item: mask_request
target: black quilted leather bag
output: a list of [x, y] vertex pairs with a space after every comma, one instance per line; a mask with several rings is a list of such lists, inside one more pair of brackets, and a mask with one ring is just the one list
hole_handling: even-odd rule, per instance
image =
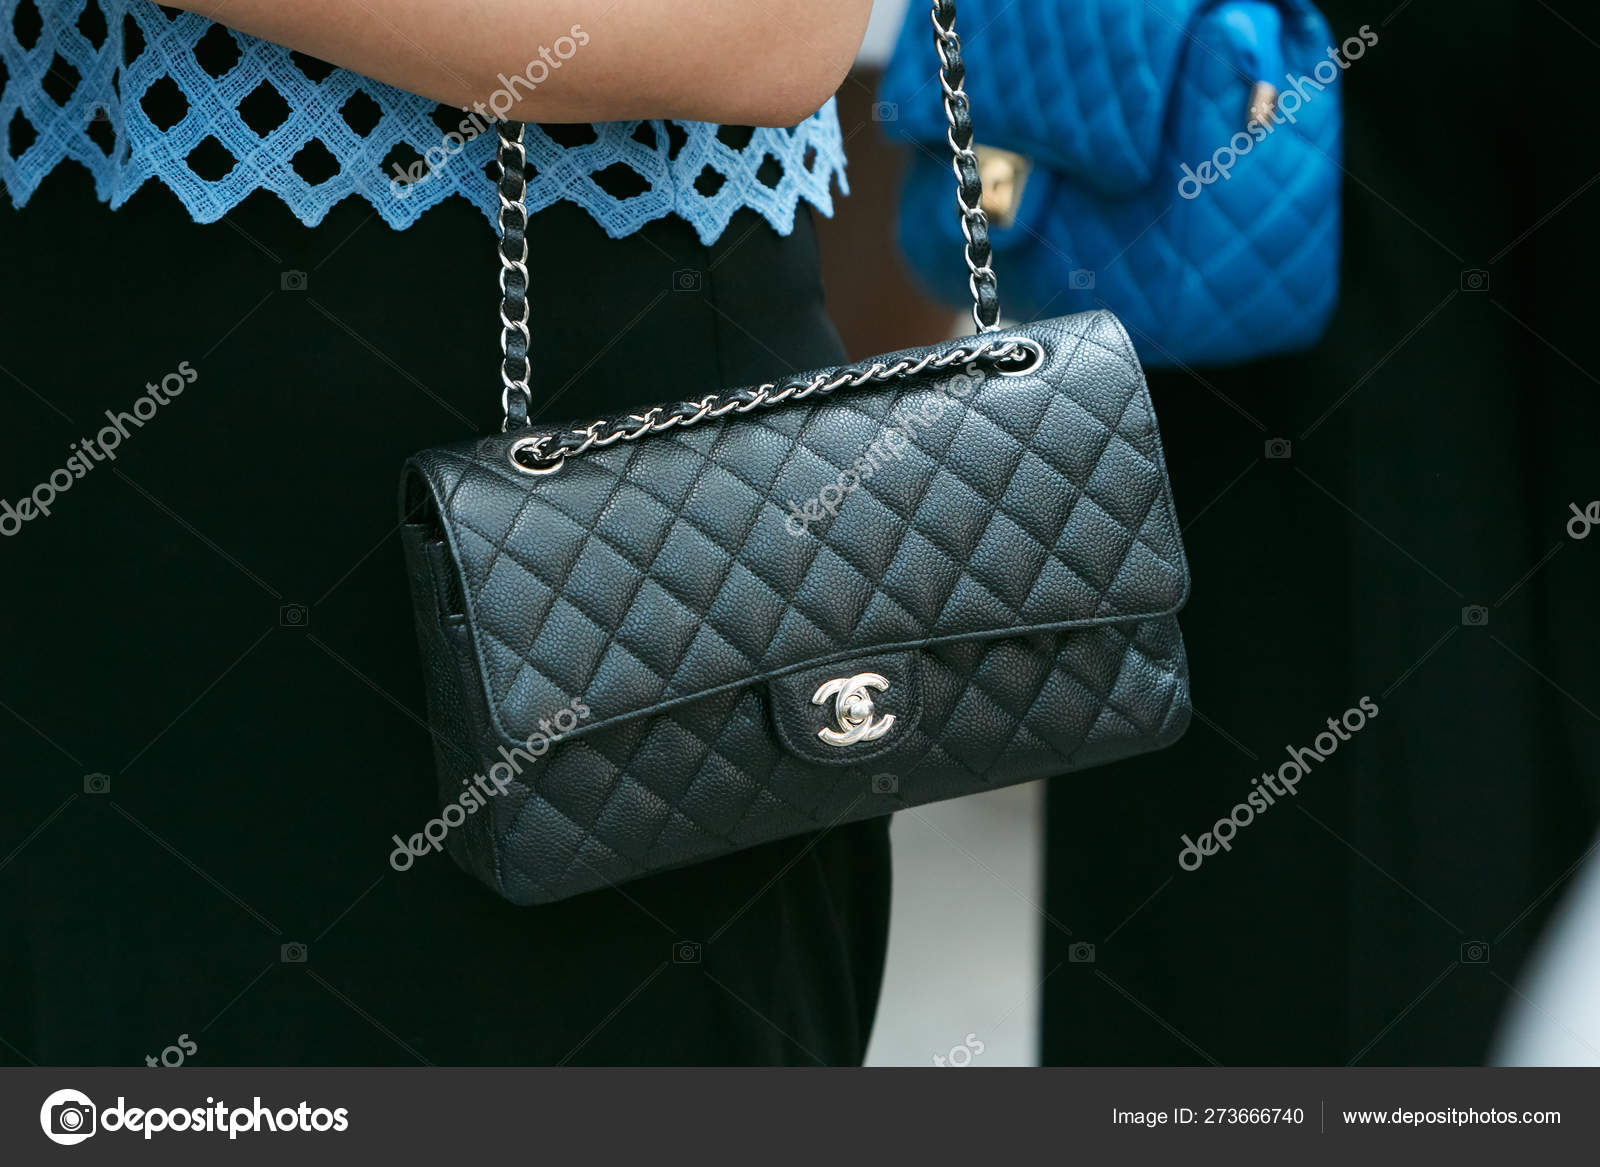
[[1173, 743], [1189, 723], [1188, 674], [1177, 619], [1189, 579], [1150, 397], [1128, 336], [1111, 313], [1093, 312], [1001, 331], [951, 0], [934, 0], [933, 14], [979, 331], [974, 337], [549, 433], [530, 427], [521, 127], [501, 126], [502, 271], [506, 426], [502, 435], [422, 452], [407, 464], [402, 485], [403, 531], [424, 663], [447, 847], [458, 863], [514, 904], [544, 903], [796, 833], [1104, 763]]

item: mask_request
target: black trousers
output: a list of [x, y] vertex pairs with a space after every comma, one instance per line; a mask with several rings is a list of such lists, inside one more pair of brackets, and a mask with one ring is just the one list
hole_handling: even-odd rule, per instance
[[[257, 194], [217, 225], [194, 225], [166, 190], [149, 186], [115, 214], [94, 201], [86, 175], [73, 166], [55, 173], [25, 209], [0, 209], [7, 303], [0, 324], [0, 377], [8, 407], [0, 435], [0, 496], [14, 505], [70, 462], [77, 448], [171, 373], [167, 405], [128, 421], [113, 460], [95, 462], [41, 513], [5, 525], [0, 692], [0, 1062], [138, 1064], [188, 1036], [195, 1064], [840, 1064], [862, 1059], [878, 995], [887, 930], [889, 856], [884, 820], [797, 839], [540, 909], [513, 909], [435, 855], [398, 874], [387, 855], [436, 812], [420, 681], [396, 528], [397, 470], [408, 452], [499, 425], [497, 265], [488, 223], [457, 199], [398, 234], [353, 200], [307, 230], [277, 201]], [[812, 224], [804, 211], [787, 239], [746, 211], [708, 248], [678, 219], [612, 241], [578, 208], [563, 204], [534, 216], [530, 236], [536, 409], [553, 421], [690, 396], [840, 359], [837, 337], [823, 310]]]

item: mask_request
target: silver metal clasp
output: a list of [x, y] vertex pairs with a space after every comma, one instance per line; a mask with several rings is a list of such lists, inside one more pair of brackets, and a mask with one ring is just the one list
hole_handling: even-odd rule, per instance
[[824, 727], [818, 731], [818, 737], [829, 745], [840, 747], [881, 738], [891, 729], [896, 720], [893, 714], [877, 715], [871, 691], [886, 691], [891, 686], [886, 678], [876, 673], [862, 673], [848, 677], [831, 679], [819, 687], [812, 698], [813, 704], [822, 705], [832, 699], [836, 727]]

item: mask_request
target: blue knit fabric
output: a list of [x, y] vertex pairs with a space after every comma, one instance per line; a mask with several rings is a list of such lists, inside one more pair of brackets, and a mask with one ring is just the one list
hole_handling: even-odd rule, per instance
[[[197, 222], [215, 222], [257, 188], [277, 194], [308, 227], [318, 224], [334, 204], [351, 195], [366, 198], [389, 225], [401, 230], [450, 195], [462, 195], [492, 218], [497, 201], [487, 173], [495, 154], [494, 130], [481, 119], [186, 13], [173, 16], [148, 0], [0, 0], [0, 59], [6, 79], [0, 94], [0, 184], [20, 207], [55, 166], [70, 158], [91, 170], [99, 197], [118, 208], [152, 177], [170, 187]], [[671, 213], [683, 217], [709, 244], [740, 208], [754, 208], [781, 234], [789, 234], [800, 198], [831, 215], [831, 180], [847, 192], [840, 130], [832, 101], [797, 127], [734, 133], [709, 124], [656, 121], [599, 123], [576, 135], [528, 126], [529, 208], [535, 212], [562, 198], [584, 207], [613, 238]], [[146, 110], [152, 96], [187, 111], [174, 124], [158, 126]], [[448, 128], [469, 139], [452, 154], [445, 150]], [[216, 77], [200, 63], [238, 57]], [[205, 38], [207, 52], [197, 61], [196, 46]], [[570, 67], [582, 67], [579, 48]]]

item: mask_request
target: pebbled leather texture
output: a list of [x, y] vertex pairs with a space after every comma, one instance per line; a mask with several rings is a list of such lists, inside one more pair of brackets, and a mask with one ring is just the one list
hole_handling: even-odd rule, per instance
[[[402, 486], [403, 528], [427, 679], [442, 802], [496, 769], [506, 785], [448, 837], [455, 859], [515, 904], [539, 903], [835, 823], [1106, 762], [1174, 742], [1188, 723], [1188, 672], [1175, 616], [1187, 596], [1188, 576], [1151, 401], [1127, 335], [1111, 314], [1097, 311], [1007, 331], [1039, 342], [1045, 358], [1024, 375], [954, 369], [741, 414], [588, 452], [546, 476], [523, 475], [506, 460], [513, 433], [426, 451], [409, 461]], [[888, 687], [869, 691], [873, 717], [895, 717], [883, 736], [831, 747], [819, 731], [840, 726], [834, 702], [813, 699], [824, 681], [875, 673]], [[800, 521], [819, 494], [832, 505]], [[537, 757], [515, 754], [532, 737]]]
[[[1034, 164], [1013, 224], [989, 230], [1008, 310], [1019, 319], [1104, 306], [1120, 315], [1149, 365], [1227, 364], [1307, 347], [1320, 337], [1337, 301], [1340, 245], [1343, 69], [1325, 86], [1334, 38], [1323, 16], [1306, 0], [962, 0], [969, 92], [980, 143], [1026, 154]], [[952, 305], [967, 297], [964, 275], [946, 262], [951, 248], [963, 244], [958, 222], [949, 212], [950, 175], [939, 154], [945, 136], [942, 114], [925, 96], [937, 90], [920, 21], [907, 19], [878, 93], [897, 110], [884, 129], [927, 147], [912, 153], [901, 201], [900, 245], [921, 281]], [[1185, 166], [1198, 169], [1245, 129], [1252, 81], [1270, 81], [1287, 98], [1298, 78], [1303, 92], [1292, 115], [1235, 159], [1228, 178], [1195, 185], [1196, 198], [1178, 193]]]

